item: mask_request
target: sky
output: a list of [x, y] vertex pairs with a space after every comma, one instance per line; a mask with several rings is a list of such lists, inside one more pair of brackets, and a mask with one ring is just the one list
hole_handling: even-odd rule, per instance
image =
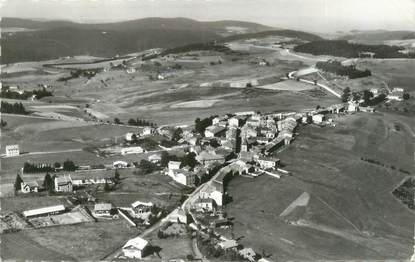
[[387, 30], [415, 30], [415, 0], [0, 0], [0, 17], [6, 17], [57, 19], [70, 20], [80, 22], [96, 22], [121, 21], [149, 17], [185, 17], [202, 21], [225, 20], [238, 20], [255, 22], [271, 26], [315, 32], [333, 32], [337, 31], [386, 29]]

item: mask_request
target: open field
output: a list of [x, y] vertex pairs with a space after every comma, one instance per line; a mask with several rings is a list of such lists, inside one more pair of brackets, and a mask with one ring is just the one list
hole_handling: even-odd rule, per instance
[[[334, 119], [338, 123], [336, 128], [324, 128], [308, 126], [299, 129], [300, 135], [289, 148], [277, 155], [293, 175], [277, 180], [265, 175], [254, 180], [237, 177], [230, 182], [229, 191], [234, 201], [226, 208], [230, 215], [235, 217], [234, 233], [237, 237], [244, 236], [242, 243], [273, 254], [272, 260], [303, 259], [407, 259], [412, 255], [413, 227], [413, 213], [404, 205], [394, 198], [391, 192], [406, 176], [398, 168], [414, 172], [413, 161], [414, 145], [409, 125], [396, 132], [392, 125], [402, 122], [387, 114], [360, 114]], [[305, 191], [311, 196], [307, 204], [296, 207], [287, 216], [279, 217], [282, 212]], [[380, 167], [361, 160], [361, 157], [372, 158], [384, 163], [386, 167]]]
[[[52, 102], [49, 106], [59, 103], [64, 103], [68, 106], [84, 108], [85, 104], [89, 104], [90, 113], [98, 118], [112, 121], [116, 117], [124, 121], [131, 117], [141, 117], [160, 124], [192, 123], [196, 117], [202, 117], [216, 114], [255, 109], [262, 111], [285, 110], [301, 109], [304, 105], [307, 107], [332, 103], [334, 101], [327, 97], [317, 99], [307, 94], [298, 94], [290, 91], [298, 91], [297, 84], [291, 83], [287, 86], [276, 88], [278, 91], [268, 90], [253, 90], [246, 89], [245, 84], [240, 92], [235, 92], [235, 88], [228, 88], [231, 82], [237, 83], [254, 79], [261, 79], [265, 76], [278, 79], [287, 73], [304, 66], [303, 62], [289, 55], [280, 55], [278, 51], [261, 48], [253, 52], [241, 53], [221, 53], [213, 51], [199, 51], [191, 52], [191, 56], [185, 54], [179, 55], [175, 58], [159, 58], [136, 66], [136, 72], [130, 74], [122, 70], [111, 70], [99, 73], [90, 79], [81, 77], [65, 81], [56, 81], [63, 74], [69, 75], [69, 70], [61, 69], [59, 75], [50, 75], [6, 77], [3, 84], [18, 85], [23, 89], [31, 89], [39, 84], [46, 84], [51, 85], [55, 97], [41, 99]], [[163, 80], [150, 80], [149, 76], [179, 63], [183, 68], [168, 71], [171, 76]], [[68, 109], [56, 108], [49, 108], [57, 117], [62, 114], [72, 117], [81, 117]], [[252, 62], [262, 58], [270, 62], [270, 66], [261, 66]], [[216, 86], [202, 85], [206, 83], [222, 83], [226, 84]], [[46, 108], [32, 107], [43, 112]], [[157, 61], [161, 66], [154, 66]], [[30, 65], [39, 69], [38, 65]], [[196, 66], [193, 60], [198, 62]], [[226, 95], [226, 99], [221, 98]]]
[[56, 260], [98, 260], [116, 246], [120, 246], [130, 238], [136, 236], [138, 232], [130, 227], [122, 220], [113, 220], [94, 223], [62, 226], [32, 230], [26, 230], [21, 232], [2, 235], [2, 259], [34, 260], [32, 259]]
[[19, 195], [21, 196], [10, 198], [3, 198], [0, 200], [2, 209], [3, 210], [19, 212], [22, 212], [26, 210], [34, 209], [49, 206], [59, 205], [62, 204], [66, 206], [70, 206], [64, 197], [60, 196], [43, 196], [23, 195]]
[[258, 86], [257, 88], [271, 90], [276, 90], [295, 91], [300, 91], [314, 89], [315, 87], [311, 85], [300, 82], [293, 80], [285, 80], [287, 81], [283, 81], [272, 84], [262, 86]]

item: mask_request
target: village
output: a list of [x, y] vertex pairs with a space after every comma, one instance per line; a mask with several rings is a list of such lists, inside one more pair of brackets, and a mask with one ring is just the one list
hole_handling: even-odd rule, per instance
[[[249, 247], [244, 247], [235, 239], [228, 237], [235, 219], [227, 216], [224, 208], [233, 197], [227, 193], [227, 183], [236, 175], [254, 179], [260, 176], [270, 176], [278, 180], [291, 175], [290, 168], [279, 160], [278, 154], [290, 145], [299, 134], [299, 127], [305, 125], [314, 125], [323, 128], [335, 128], [337, 118], [358, 112], [374, 113], [374, 108], [363, 104], [364, 100], [354, 101], [351, 97], [348, 102], [336, 104], [325, 108], [319, 107], [299, 112], [283, 112], [265, 113], [250, 111], [232, 113], [195, 120], [195, 126], [168, 126], [139, 128], [137, 132], [127, 132], [119, 145], [98, 149], [120, 158], [112, 163], [90, 166], [77, 166], [69, 160], [61, 164], [24, 164], [14, 186], [18, 194], [29, 195], [44, 191], [66, 197], [71, 204], [69, 208], [61, 204], [26, 210], [18, 214], [11, 212], [1, 217], [2, 232], [11, 232], [22, 229], [47, 227], [66, 224], [91, 223], [102, 220], [122, 219], [132, 228], [142, 228], [140, 235], [125, 242], [121, 249], [112, 252], [105, 258], [143, 259], [155, 252], [143, 232], [157, 231], [160, 238], [178, 233], [174, 229], [166, 232], [176, 224], [184, 225], [196, 234], [196, 246], [212, 247], [209, 252], [216, 250], [215, 256], [236, 258], [249, 261], [270, 261], [263, 255]], [[99, 201], [93, 194], [98, 191], [109, 192], [118, 184], [123, 183], [119, 170], [140, 168], [159, 176], [166, 176], [179, 185], [189, 189], [188, 196], [183, 198], [180, 206], [172, 210], [165, 210], [147, 199], [139, 199], [125, 206], [115, 205], [109, 201]], [[147, 140], [155, 136], [161, 136], [172, 143], [162, 143], [157, 150], [150, 150], [137, 145], [139, 140]], [[34, 170], [46, 172], [44, 181], [26, 180], [26, 173]], [[19, 157], [19, 145], [7, 145], [5, 157]], [[140, 155], [146, 152], [150, 155], [139, 163], [123, 159], [126, 156]], [[388, 99], [402, 101], [403, 90], [395, 89], [388, 95]], [[194, 259], [206, 260], [207, 253]], [[371, 90], [374, 98], [379, 95], [377, 91]], [[111, 172], [99, 172], [105, 170]]]

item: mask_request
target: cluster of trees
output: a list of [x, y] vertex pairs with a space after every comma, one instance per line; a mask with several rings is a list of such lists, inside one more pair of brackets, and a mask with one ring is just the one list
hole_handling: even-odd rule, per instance
[[402, 185], [397, 188], [392, 192], [394, 196], [401, 200], [404, 204], [408, 206], [410, 209], [415, 210], [415, 202], [413, 201], [415, 184], [415, 178], [413, 177], [409, 177]]
[[318, 41], [314, 41], [300, 45], [296, 46], [293, 51], [299, 52], [310, 53], [314, 55], [331, 55], [340, 57], [355, 58], [359, 57], [362, 52], [371, 52], [375, 53], [374, 58], [415, 58], [415, 54], [405, 54], [398, 52], [403, 49], [402, 47], [385, 45], [369, 45], [350, 43], [344, 40], [320, 40]]
[[363, 71], [356, 69], [356, 67], [352, 65], [348, 66], [343, 66], [339, 61], [333, 60], [332, 61], [322, 62], [318, 62], [316, 63], [316, 67], [324, 71], [334, 73], [338, 75], [344, 76], [348, 76], [351, 80], [352, 79], [369, 76], [371, 75], [371, 71], [367, 69]]
[[22, 103], [13, 103], [15, 104], [8, 103], [4, 101], [1, 101], [1, 113], [21, 114], [27, 114], [30, 112], [26, 111], [26, 110]]
[[55, 170], [55, 169], [52, 165], [48, 164], [32, 164], [28, 162], [25, 162], [24, 164], [23, 171], [26, 173], [31, 173], [48, 172], [54, 172]]
[[15, 99], [25, 100], [31, 97], [33, 96], [31, 95], [36, 95], [36, 99], [40, 99], [44, 97], [53, 96], [52, 92], [49, 91], [44, 88], [36, 90], [36, 89], [32, 91], [23, 91], [23, 93], [21, 94], [17, 92], [11, 91], [9, 90], [9, 86], [4, 86], [6, 87], [3, 87], [1, 92], [0, 93], [0, 97], [4, 98]]
[[[156, 124], [151, 122], [144, 119], [136, 118], [137, 119], [130, 118], [128, 121], [128, 125], [141, 126], [148, 126], [155, 127], [156, 125]], [[115, 118], [114, 121], [115, 123]], [[118, 119], [117, 117], [116, 119]]]
[[32, 164], [28, 162], [24, 163], [23, 171], [26, 173], [30, 173], [49, 172], [56, 172], [56, 170], [63, 169], [61, 170], [68, 171], [74, 171], [78, 168], [77, 167], [72, 160], [67, 160], [63, 162], [63, 167], [60, 162], [55, 162], [53, 166], [49, 164]]
[[161, 53], [161, 56], [166, 56], [164, 55], [172, 54], [188, 52], [193, 51], [208, 50], [222, 52], [232, 51], [227, 47], [223, 45], [219, 44], [218, 44], [214, 41], [210, 41], [210, 42], [190, 44], [178, 47], [172, 48], [167, 49]]
[[58, 78], [58, 81], [65, 81], [76, 78], [81, 77], [86, 77], [89, 79], [93, 77], [99, 72], [103, 69], [97, 68], [94, 69], [79, 69], [73, 70], [70, 72], [70, 76]]
[[159, 167], [154, 163], [150, 161], [144, 159], [140, 161], [139, 168], [145, 173], [143, 174], [148, 174], [153, 172], [159, 169]]
[[7, 122], [2, 119], [0, 121], [0, 128], [3, 128], [7, 126]]
[[212, 116], [210, 117], [208, 117], [201, 120], [200, 118], [196, 118], [195, 123], [195, 131], [201, 134], [204, 134], [205, 129], [209, 126], [212, 125], [212, 121], [214, 117]]
[[196, 155], [194, 152], [190, 152], [185, 155], [182, 157], [180, 157], [176, 155], [171, 155], [168, 153], [164, 151], [163, 151], [161, 155], [161, 159], [160, 164], [161, 167], [166, 167], [168, 166], [168, 162], [173, 161], [179, 161], [181, 162], [181, 166], [180, 167], [182, 168], [186, 166], [189, 166], [192, 171], [196, 166], [198, 163], [196, 159]]

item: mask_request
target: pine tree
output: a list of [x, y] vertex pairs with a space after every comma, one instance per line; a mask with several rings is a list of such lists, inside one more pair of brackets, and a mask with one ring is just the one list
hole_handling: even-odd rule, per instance
[[21, 189], [21, 184], [23, 181], [19, 174], [17, 174], [14, 186], [15, 190], [16, 191], [22, 190]]

